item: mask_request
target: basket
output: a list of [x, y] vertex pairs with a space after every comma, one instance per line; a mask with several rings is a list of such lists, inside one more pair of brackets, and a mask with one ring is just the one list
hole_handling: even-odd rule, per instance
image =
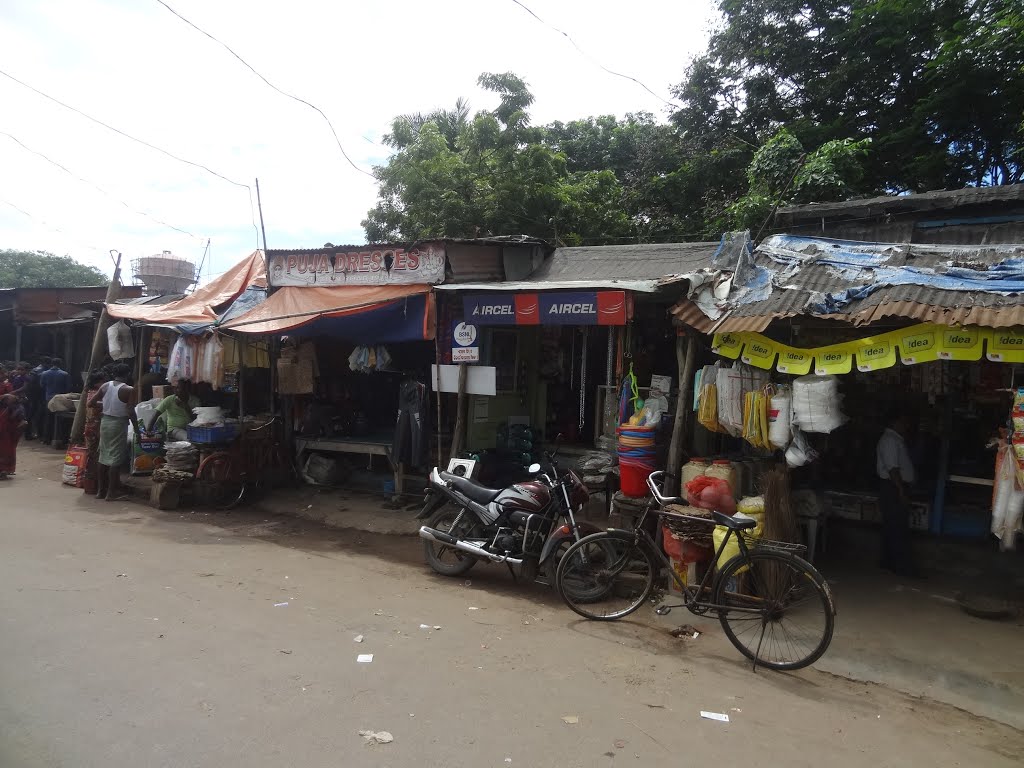
[[236, 424], [226, 424], [221, 426], [203, 427], [198, 427], [188, 426], [187, 431], [188, 441], [192, 443], [213, 443], [226, 442], [230, 441], [236, 437], [238, 433], [238, 428]]
[[706, 522], [694, 520], [686, 520], [667, 515], [662, 515], [661, 519], [667, 528], [678, 537], [701, 547], [712, 547], [714, 524], [712, 520], [710, 511], [694, 507], [675, 505], [668, 505], [664, 510], [670, 513], [683, 514], [693, 517], [706, 518]]

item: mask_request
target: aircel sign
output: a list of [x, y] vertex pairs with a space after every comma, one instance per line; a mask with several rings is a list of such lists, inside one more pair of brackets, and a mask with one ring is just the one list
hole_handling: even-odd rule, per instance
[[464, 313], [467, 322], [483, 325], [624, 325], [629, 315], [627, 294], [623, 291], [594, 291], [590, 292], [566, 292], [470, 295], [464, 298]]

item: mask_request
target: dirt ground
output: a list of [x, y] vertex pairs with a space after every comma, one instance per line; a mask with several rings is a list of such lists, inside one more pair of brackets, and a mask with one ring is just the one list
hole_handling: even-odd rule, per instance
[[[516, 585], [502, 568], [481, 565], [460, 581], [434, 576], [422, 564], [419, 543], [413, 538], [325, 528], [319, 523], [247, 510], [224, 514], [157, 511], [138, 503], [102, 503], [59, 484], [59, 456], [30, 445], [21, 451], [18, 476], [0, 487], [3, 533], [0, 543], [0, 615], [4, 652], [0, 657], [0, 765], [10, 768], [120, 766], [582, 766], [714, 764], [885, 766], [1019, 765], [1024, 733], [951, 707], [812, 669], [794, 674], [753, 672], [725, 640], [715, 621], [673, 614], [673, 623], [692, 622], [705, 632], [696, 640], [676, 640], [649, 617], [604, 624], [581, 621], [540, 585]], [[366, 746], [359, 730], [389, 731], [393, 743]], [[729, 715], [728, 723], [701, 718], [701, 709]], [[373, 654], [372, 663], [358, 663], [357, 654]]]

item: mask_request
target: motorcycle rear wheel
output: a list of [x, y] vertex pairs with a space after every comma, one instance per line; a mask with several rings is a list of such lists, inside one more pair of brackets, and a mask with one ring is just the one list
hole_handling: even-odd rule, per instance
[[[424, 540], [424, 553], [427, 564], [438, 574], [455, 577], [465, 574], [479, 561], [475, 558], [448, 546]], [[447, 533], [456, 537], [465, 537], [471, 533], [476, 521], [468, 512], [464, 515], [457, 528], [453, 531], [452, 526], [461, 511], [452, 505], [445, 505], [431, 516], [427, 524], [430, 528]]]

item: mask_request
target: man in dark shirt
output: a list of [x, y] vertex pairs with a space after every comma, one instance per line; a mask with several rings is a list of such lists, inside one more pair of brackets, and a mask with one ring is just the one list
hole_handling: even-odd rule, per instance
[[54, 434], [55, 419], [48, 409], [49, 402], [56, 395], [70, 392], [73, 388], [70, 374], [62, 369], [62, 360], [58, 358], [53, 358], [49, 369], [40, 374], [39, 380], [43, 395], [42, 399], [45, 416], [45, 426], [43, 438], [43, 443], [49, 443], [53, 440]]

